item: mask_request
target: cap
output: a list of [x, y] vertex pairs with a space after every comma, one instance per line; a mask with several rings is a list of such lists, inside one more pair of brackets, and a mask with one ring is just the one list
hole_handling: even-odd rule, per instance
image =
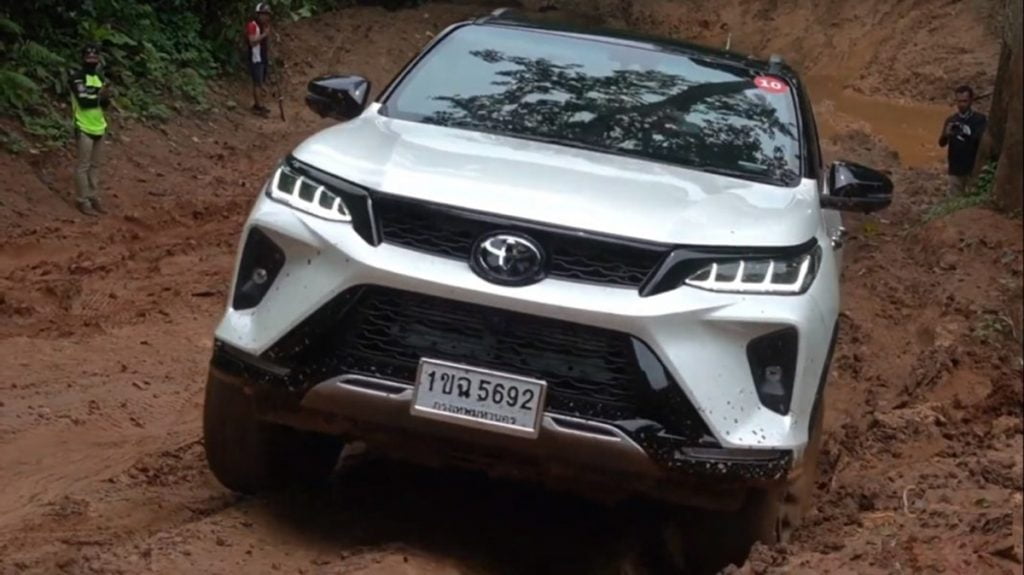
[[88, 43], [83, 45], [81, 50], [81, 54], [83, 57], [87, 55], [94, 55], [99, 54], [100, 48], [98, 44], [92, 43]]
[[255, 13], [262, 13], [271, 14], [272, 12], [269, 2], [261, 2], [256, 5]]

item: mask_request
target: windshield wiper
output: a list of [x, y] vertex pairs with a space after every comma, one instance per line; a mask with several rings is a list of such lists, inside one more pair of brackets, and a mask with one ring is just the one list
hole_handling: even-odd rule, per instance
[[692, 166], [692, 168], [703, 172], [724, 176], [756, 181], [763, 183], [779, 183], [778, 179], [771, 177], [764, 173], [754, 172], [719, 166], [703, 165], [698, 164]]

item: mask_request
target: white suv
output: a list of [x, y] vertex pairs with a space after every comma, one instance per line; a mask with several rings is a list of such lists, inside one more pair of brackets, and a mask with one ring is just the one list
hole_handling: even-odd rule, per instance
[[228, 487], [246, 493], [329, 475], [344, 441], [358, 441], [385, 454], [428, 464], [455, 465], [547, 481], [585, 493], [589, 488], [735, 512], [752, 540], [778, 541], [797, 523], [807, 502], [820, 440], [824, 386], [837, 329], [842, 232], [839, 210], [874, 211], [889, 205], [893, 185], [884, 175], [850, 162], [823, 167], [810, 100], [797, 74], [776, 57], [766, 62], [672, 41], [535, 23], [502, 13], [450, 26], [419, 53], [372, 103], [369, 82], [358, 76], [325, 76], [311, 81], [306, 102], [319, 114], [344, 121], [305, 140], [277, 167], [252, 209], [243, 233], [230, 303], [216, 332], [204, 413], [205, 442], [211, 471]]

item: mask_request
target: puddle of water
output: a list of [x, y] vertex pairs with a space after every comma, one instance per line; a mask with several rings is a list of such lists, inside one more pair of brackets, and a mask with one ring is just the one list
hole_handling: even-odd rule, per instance
[[822, 138], [830, 138], [845, 124], [841, 120], [838, 127], [830, 118], [829, 109], [848, 117], [846, 121], [853, 120], [865, 123], [874, 134], [885, 140], [888, 145], [899, 153], [902, 163], [909, 167], [926, 167], [945, 162], [945, 150], [936, 144], [944, 121], [952, 112], [952, 107], [929, 104], [907, 103], [856, 94], [843, 89], [843, 79], [837, 78], [811, 76], [806, 79], [809, 91], [818, 115], [819, 130]]

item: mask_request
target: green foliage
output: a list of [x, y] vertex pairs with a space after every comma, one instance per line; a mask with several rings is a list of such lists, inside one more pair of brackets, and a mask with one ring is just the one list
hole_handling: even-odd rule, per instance
[[23, 116], [22, 121], [26, 132], [37, 138], [47, 147], [58, 147], [68, 142], [72, 134], [72, 128], [71, 121], [50, 108], [47, 112]]
[[205, 106], [206, 86], [206, 80], [200, 73], [193, 69], [184, 69], [179, 71], [178, 76], [178, 81], [171, 86], [172, 93], [180, 99], [184, 99], [201, 107]]
[[149, 91], [135, 86], [131, 86], [119, 94], [117, 101], [118, 108], [130, 119], [161, 122], [170, 119], [172, 111], [159, 99]]
[[972, 195], [982, 196], [990, 198], [992, 195], [998, 163], [995, 161], [991, 161], [983, 167], [972, 187]]
[[966, 195], [947, 199], [932, 207], [925, 215], [925, 221], [927, 222], [965, 209], [987, 205], [991, 203], [991, 198], [985, 196], [973, 195]]
[[0, 38], [5, 37], [17, 37], [23, 34], [23, 30], [16, 22], [4, 17], [0, 17]]
[[994, 345], [1003, 341], [1016, 339], [1015, 327], [1010, 318], [1000, 312], [990, 311], [981, 312], [976, 318], [972, 331], [974, 336], [980, 340], [983, 344], [990, 345]]
[[981, 171], [978, 177], [963, 196], [948, 198], [930, 208], [923, 219], [927, 222], [954, 213], [961, 210], [975, 207], [990, 206], [993, 200], [992, 194], [995, 175], [997, 167], [997, 162], [989, 162]]
[[[63, 129], [70, 125], [68, 73], [79, 64], [80, 47], [87, 41], [102, 45], [104, 76], [116, 93], [110, 113], [124, 113], [127, 117], [147, 121], [163, 121], [172, 117], [172, 109], [207, 109], [207, 82], [226, 72], [242, 72], [239, 57], [243, 43], [243, 28], [255, 5], [255, 0], [87, 0], [78, 3], [62, 0], [34, 0], [30, 2], [13, 2], [0, 9], [0, 114], [20, 119], [25, 132], [56, 146], [68, 139], [70, 131]], [[346, 4], [352, 0], [272, 0], [276, 21], [301, 19]]]
[[0, 108], [7, 110], [19, 110], [23, 109], [39, 97], [40, 90], [38, 85], [28, 77], [18, 72], [7, 69], [0, 69]]
[[28, 146], [24, 140], [16, 133], [12, 133], [1, 127], [0, 128], [0, 148], [1, 148], [13, 154], [19, 154], [27, 150]]
[[67, 93], [67, 81], [66, 76], [63, 72], [67, 65], [65, 59], [39, 43], [31, 40], [20, 43], [15, 49], [14, 56], [17, 71], [33, 79], [40, 88], [60, 94]]

